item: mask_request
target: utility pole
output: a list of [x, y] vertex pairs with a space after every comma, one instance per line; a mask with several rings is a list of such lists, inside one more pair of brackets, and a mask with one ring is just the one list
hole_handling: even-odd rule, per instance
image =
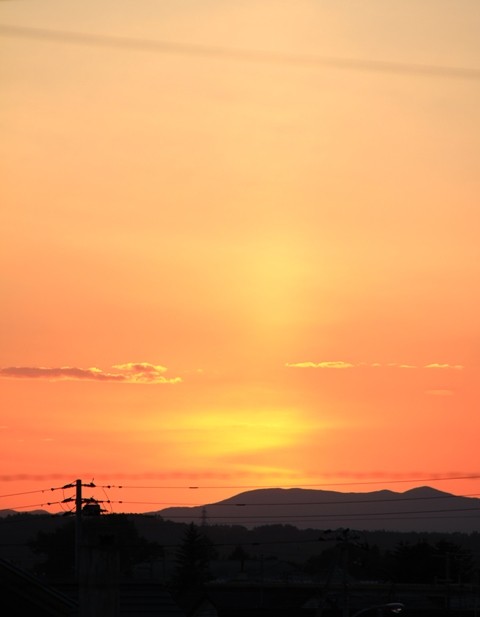
[[350, 612], [349, 584], [348, 579], [349, 547], [358, 539], [358, 535], [350, 531], [350, 529], [342, 529], [334, 530], [335, 536], [330, 535], [332, 530], [325, 530], [319, 541], [336, 541], [336, 556], [328, 575], [317, 607], [316, 616], [321, 617], [323, 610], [325, 601], [333, 574], [334, 570], [339, 562], [342, 573], [343, 600], [342, 605], [342, 617], [349, 617]]
[[75, 528], [75, 576], [78, 583], [80, 572], [81, 553], [82, 547], [82, 481], [78, 478], [75, 484], [76, 488], [75, 503], [75, 519], [76, 523]]
[[81, 567], [81, 556], [83, 539], [82, 516], [82, 510], [84, 501], [88, 502], [92, 500], [84, 500], [82, 496], [82, 486], [87, 487], [95, 488], [95, 484], [91, 482], [87, 484], [83, 484], [81, 479], [77, 479], [75, 482], [64, 486], [63, 488], [76, 488], [75, 498], [71, 497], [64, 499], [63, 503], [71, 502], [75, 501], [75, 577], [78, 583]]

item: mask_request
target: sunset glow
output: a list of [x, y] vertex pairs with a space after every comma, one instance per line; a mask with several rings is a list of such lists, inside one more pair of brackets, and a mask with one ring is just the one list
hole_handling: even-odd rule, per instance
[[1, 509], [47, 502], [47, 495], [16, 495], [81, 479], [124, 488], [110, 490], [118, 511], [151, 511], [157, 502], [204, 503], [233, 495], [246, 486], [325, 486], [350, 491], [430, 485], [459, 494], [480, 492], [478, 460], [480, 349], [480, 209], [478, 204], [480, 145], [480, 13], [475, 2], [369, 0], [280, 3], [272, 0], [90, 1], [0, 2], [2, 95], [0, 156], [2, 204], [0, 235], [2, 342], [0, 350]]

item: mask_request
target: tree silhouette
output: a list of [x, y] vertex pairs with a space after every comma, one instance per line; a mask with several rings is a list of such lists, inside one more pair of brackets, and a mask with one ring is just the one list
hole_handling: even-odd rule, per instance
[[188, 588], [199, 586], [209, 578], [209, 563], [215, 556], [215, 551], [211, 542], [199, 529], [193, 522], [186, 529], [184, 538], [176, 554], [176, 571], [174, 579], [175, 585], [179, 590], [184, 590]]

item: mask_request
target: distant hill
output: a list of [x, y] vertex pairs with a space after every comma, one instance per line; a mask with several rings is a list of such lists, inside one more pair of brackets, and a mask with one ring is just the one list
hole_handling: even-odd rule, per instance
[[320, 490], [294, 488], [290, 489], [261, 489], [244, 492], [222, 501], [195, 507], [171, 507], [153, 513], [177, 522], [193, 522], [199, 525], [205, 518], [209, 525], [219, 524], [238, 525], [249, 527], [276, 524], [291, 524], [301, 529], [312, 528], [323, 529], [345, 527], [368, 530], [435, 532], [469, 532], [480, 531], [480, 499], [468, 497], [457, 496], [425, 486], [409, 490], [402, 493], [386, 490], [363, 493], [348, 493]]
[[[0, 510], [0, 518], [4, 518], [10, 516], [19, 514], [20, 513], [12, 509], [2, 509], [4, 510]], [[44, 510], [34, 510], [24, 513], [26, 514], [41, 515], [45, 515], [50, 513]]]

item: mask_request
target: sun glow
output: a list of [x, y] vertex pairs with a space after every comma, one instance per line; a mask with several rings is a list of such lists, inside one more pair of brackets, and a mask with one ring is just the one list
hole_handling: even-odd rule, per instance
[[293, 414], [285, 411], [265, 411], [227, 411], [207, 412], [183, 419], [179, 428], [188, 443], [190, 435], [195, 441], [195, 450], [199, 455], [220, 456], [261, 451], [293, 445], [297, 440], [302, 430], [296, 421]]

